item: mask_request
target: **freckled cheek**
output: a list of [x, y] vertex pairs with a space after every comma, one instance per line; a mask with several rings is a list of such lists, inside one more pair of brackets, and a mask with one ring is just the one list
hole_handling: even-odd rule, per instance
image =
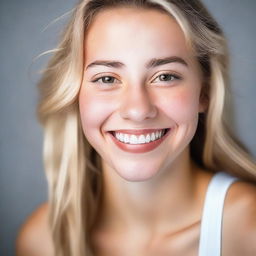
[[186, 123], [192, 120], [196, 117], [197, 117], [199, 109], [199, 98], [197, 94], [188, 90], [180, 90], [180, 91], [174, 94], [166, 95], [162, 101], [161, 106], [163, 112], [177, 123]]

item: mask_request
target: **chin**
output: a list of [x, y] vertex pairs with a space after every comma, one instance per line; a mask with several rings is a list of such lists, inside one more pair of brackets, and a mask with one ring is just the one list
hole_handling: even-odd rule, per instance
[[155, 177], [160, 170], [158, 169], [160, 168], [152, 168], [144, 166], [143, 168], [140, 168], [137, 166], [133, 168], [132, 166], [126, 167], [127, 168], [121, 167], [123, 168], [114, 168], [114, 170], [117, 174], [119, 176], [123, 179], [127, 181], [134, 182], [140, 182], [147, 181]]

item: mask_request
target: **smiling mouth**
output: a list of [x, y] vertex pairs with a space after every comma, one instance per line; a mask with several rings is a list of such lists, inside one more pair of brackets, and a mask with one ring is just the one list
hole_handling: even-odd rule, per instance
[[152, 132], [146, 132], [138, 134], [138, 130], [137, 129], [136, 133], [131, 130], [128, 132], [124, 130], [123, 132], [119, 131], [112, 131], [110, 132], [113, 137], [120, 142], [124, 144], [134, 145], [149, 144], [153, 142], [157, 141], [163, 138], [171, 129], [169, 128], [164, 128], [166, 129], [152, 130]]

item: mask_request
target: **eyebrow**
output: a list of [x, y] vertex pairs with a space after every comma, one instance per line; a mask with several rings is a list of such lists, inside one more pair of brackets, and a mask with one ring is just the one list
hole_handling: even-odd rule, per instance
[[[180, 57], [176, 56], [169, 56], [171, 57], [161, 58], [154, 58], [148, 61], [145, 67], [149, 69], [149, 68], [153, 68], [159, 66], [171, 63], [178, 63], [188, 67], [188, 65], [186, 61]], [[91, 67], [96, 66], [103, 66], [117, 68], [121, 68], [125, 66], [126, 65], [119, 61], [118, 61], [98, 60], [87, 65], [86, 70]]]

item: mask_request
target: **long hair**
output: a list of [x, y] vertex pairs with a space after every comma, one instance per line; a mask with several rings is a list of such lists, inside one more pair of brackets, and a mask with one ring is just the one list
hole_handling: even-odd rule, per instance
[[224, 108], [227, 89], [229, 85], [228, 72], [228, 54], [226, 40], [220, 27], [199, 0], [81, 0], [74, 9], [71, 18], [62, 35], [60, 42], [45, 71], [38, 85], [40, 96], [40, 101], [38, 105], [38, 117], [44, 128], [44, 160], [49, 192], [49, 219], [56, 256], [90, 256], [94, 254], [91, 246], [90, 233], [97, 218], [98, 208], [100, 203], [102, 183], [101, 166], [101, 158], [88, 142], [83, 134], [79, 114], [78, 96], [83, 78], [84, 60], [84, 37], [94, 17], [102, 10], [108, 8], [115, 8], [121, 6], [132, 6], [144, 9], [152, 8], [166, 13], [176, 20], [184, 34], [188, 45], [194, 53], [201, 67], [204, 77], [201, 99], [208, 102], [208, 107], [205, 113], [200, 114], [197, 130], [190, 147], [191, 156], [199, 165], [208, 170], [213, 171], [223, 170], [242, 178], [252, 181], [256, 181], [256, 164], [231, 135], [224, 122]]

